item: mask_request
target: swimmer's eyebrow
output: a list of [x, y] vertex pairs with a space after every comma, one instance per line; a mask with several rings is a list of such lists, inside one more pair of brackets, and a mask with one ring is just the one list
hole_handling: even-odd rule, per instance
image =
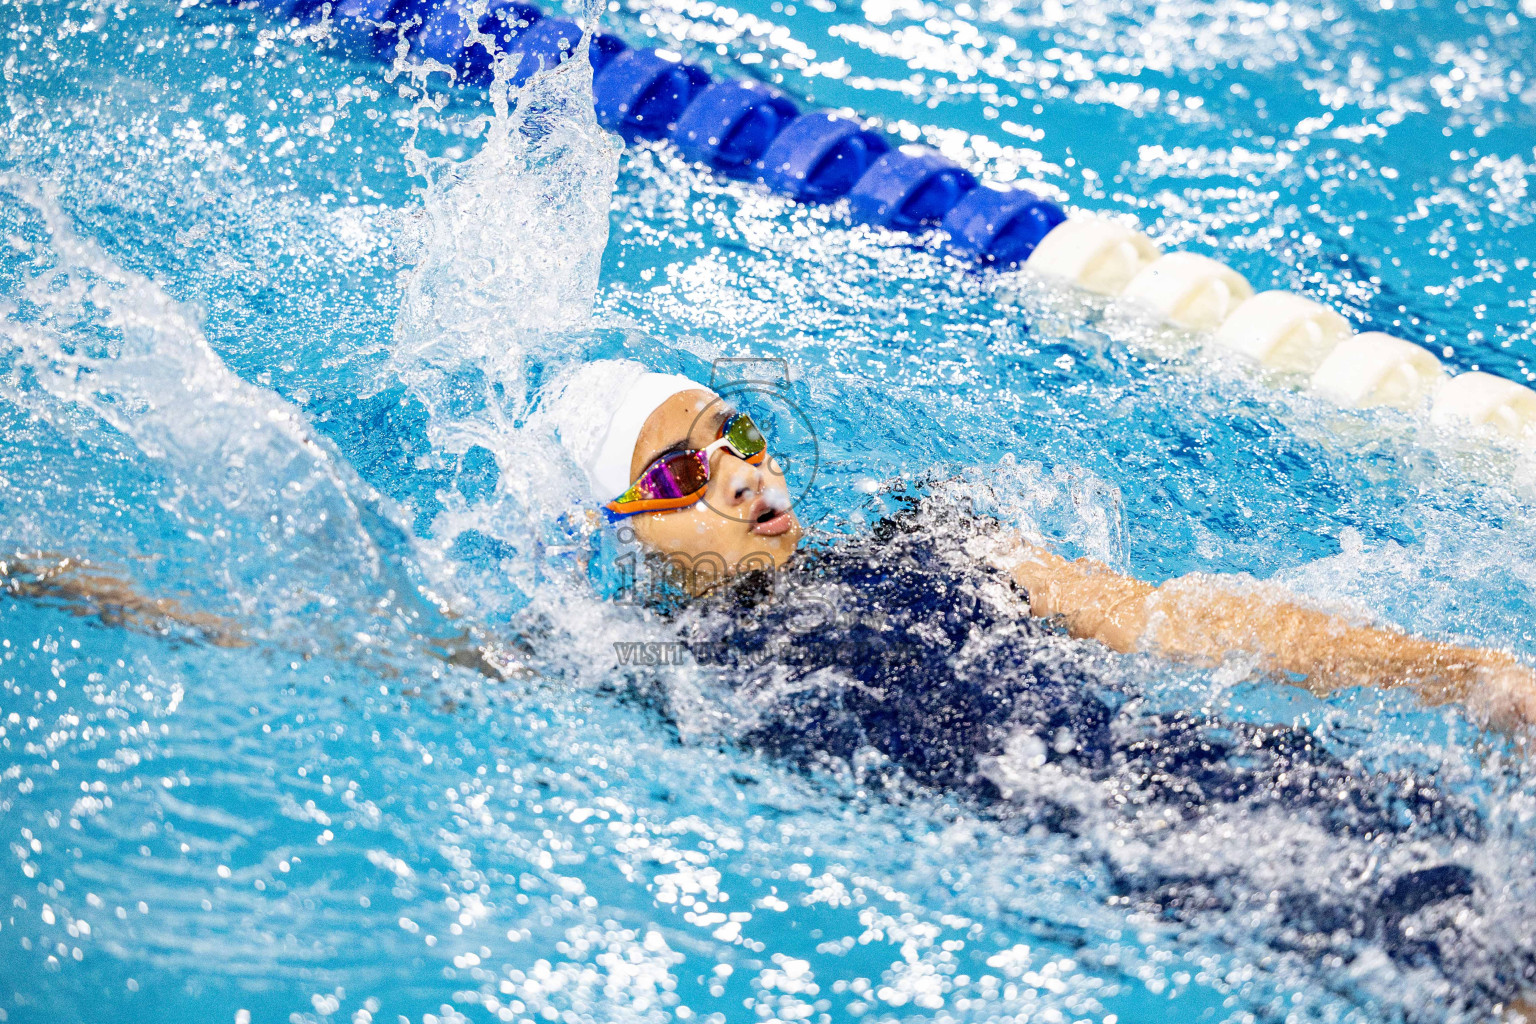
[[[717, 410], [709, 414], [704, 421], [709, 425], [708, 436], [711, 441], [718, 435], [728, 419], [735, 414], [735, 410], [729, 406], [722, 404]], [[676, 451], [687, 450], [694, 447], [690, 435], [682, 439], [660, 452], [657, 457]]]
[[684, 438], [656, 451], [649, 461], [653, 462], [673, 453], [688, 450], [692, 447], [688, 438]]
[[[694, 449], [690, 436], [685, 436], [670, 444], [655, 451], [646, 461], [647, 465], [676, 452]], [[708, 421], [711, 425], [710, 434], [717, 434], [729, 418], [735, 414], [736, 410], [729, 406], [724, 405], [717, 411], [710, 414]]]

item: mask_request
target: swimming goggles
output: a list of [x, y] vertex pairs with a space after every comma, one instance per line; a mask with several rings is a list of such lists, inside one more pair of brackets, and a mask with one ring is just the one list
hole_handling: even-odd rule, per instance
[[703, 448], [670, 452], [653, 461], [623, 494], [605, 505], [613, 519], [641, 513], [677, 510], [691, 506], [702, 498], [710, 477], [711, 455], [720, 448], [727, 448], [737, 457], [754, 465], [760, 465], [766, 457], [766, 439], [746, 413], [735, 413], [724, 423], [719, 439]]

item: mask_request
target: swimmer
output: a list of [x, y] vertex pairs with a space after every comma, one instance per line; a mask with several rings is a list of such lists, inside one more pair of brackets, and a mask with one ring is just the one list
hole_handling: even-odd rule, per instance
[[[752, 419], [694, 381], [622, 360], [583, 365], [553, 389], [545, 407], [561, 444], [586, 475], [593, 510], [628, 526], [657, 563], [677, 567], [682, 599], [657, 603], [740, 728], [735, 739], [795, 764], [860, 778], [865, 788], [916, 786], [956, 795], [1000, 824], [1087, 837], [1120, 903], [1193, 931], [1214, 919], [1271, 920], [1287, 955], [1374, 977], [1391, 994], [1393, 973], [1436, 971], [1444, 979], [1437, 1014], [1509, 1021], [1531, 1019], [1522, 995], [1536, 987], [1536, 941], [1499, 918], [1499, 868], [1468, 864], [1467, 847], [1488, 835], [1478, 807], [1412, 770], [1374, 771], [1329, 749], [1308, 730], [1154, 707], [1147, 695], [1108, 679], [1112, 653], [1140, 652], [1205, 667], [1243, 656], [1261, 673], [1323, 694], [1347, 687], [1408, 688], [1427, 704], [1462, 703], [1481, 720], [1512, 731], [1536, 721], [1536, 674], [1506, 653], [1429, 641], [1311, 609], [1277, 591], [1200, 576], [1151, 585], [1089, 560], [1067, 561], [954, 502], [919, 493], [865, 536], [810, 546], [794, 513], [784, 475]], [[1207, 852], [1178, 845], [1217, 829], [1236, 830], [1252, 843], [1251, 860], [1213, 864]]]
[[[1183, 662], [1212, 666], [1235, 655], [1249, 656], [1268, 674], [1296, 682], [1319, 695], [1351, 687], [1407, 688], [1430, 706], [1460, 701], [1478, 719], [1506, 731], [1536, 722], [1536, 673], [1507, 653], [1425, 640], [1394, 630], [1365, 626], [1304, 606], [1271, 588], [1239, 587], [1207, 574], [1175, 579], [1156, 587], [1088, 559], [1070, 561], [1022, 538], [995, 532], [977, 548], [982, 563], [1020, 588], [1013, 612], [1061, 622], [1073, 637], [1097, 641], [1116, 653], [1146, 652]], [[581, 367], [550, 404], [559, 439], [586, 474], [594, 506], [625, 522], [646, 551], [688, 568], [685, 585], [699, 595], [746, 570], [790, 568], [800, 556], [804, 530], [794, 514], [784, 476], [754, 425], [707, 388], [682, 376], [648, 373], [636, 362], [604, 360]]]

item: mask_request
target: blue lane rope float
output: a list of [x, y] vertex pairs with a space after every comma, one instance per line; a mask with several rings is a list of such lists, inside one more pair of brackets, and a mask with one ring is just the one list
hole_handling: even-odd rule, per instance
[[949, 235], [952, 248], [963, 255], [982, 260], [988, 259], [1002, 266], [1014, 266], [1026, 260], [1049, 232], [1066, 220], [1066, 214], [1060, 207], [1022, 188], [1001, 189], [983, 185], [966, 192], [944, 216], [942, 226]]
[[[591, 44], [594, 101], [599, 123], [629, 139], [669, 139], [688, 157], [728, 176], [755, 180], [798, 201], [824, 203], [847, 197], [855, 220], [896, 230], [914, 231], [945, 223], [951, 248], [982, 263], [1011, 267], [1027, 259], [1043, 234], [1038, 225], [1065, 220], [1065, 211], [1042, 197], [1017, 189], [999, 193], [967, 216], [945, 219], [978, 183], [973, 174], [933, 152], [909, 147], [893, 150], [879, 134], [829, 112], [803, 113], [784, 93], [753, 81], [714, 81], [702, 67], [665, 57], [652, 48], [631, 49], [615, 36], [595, 32]], [[383, 25], [407, 26], [406, 37], [415, 52], [454, 69], [460, 84], [482, 87], [490, 80], [491, 55], [481, 43], [468, 44], [468, 20], [473, 16], [469, 0], [344, 0], [332, 8], [333, 31], [345, 52], [357, 58], [386, 59], [398, 36]], [[578, 24], [517, 1], [491, 0], [476, 29], [495, 38], [500, 51], [522, 54], [514, 84], [567, 58], [582, 34]], [[320, 17], [320, 0], [259, 0], [261, 6], [278, 16], [310, 23]]]
[[910, 232], [938, 223], [959, 201], [964, 194], [978, 186], [975, 177], [953, 162], [932, 151], [910, 151], [899, 149], [881, 155], [858, 180], [848, 194], [851, 212], [856, 219], [890, 229]]
[[[1378, 332], [1356, 333], [1342, 316], [1312, 299], [1280, 291], [1255, 293], [1244, 277], [1215, 259], [1191, 253], [1163, 253], [1145, 234], [1121, 222], [1067, 211], [1025, 187], [989, 185], [929, 148], [891, 146], [883, 134], [829, 111], [802, 112], [783, 92], [754, 81], [715, 80], [702, 68], [598, 32], [590, 42], [595, 111], [601, 124], [629, 139], [668, 139], [687, 157], [729, 177], [755, 181], [796, 201], [821, 204], [847, 198], [850, 217], [859, 222], [910, 233], [940, 226], [948, 250], [983, 265], [1006, 269], [1023, 266], [1100, 294], [1126, 297], [1181, 328], [1210, 333], [1216, 344], [1274, 372], [1305, 375], [1310, 391], [1347, 407], [1391, 406], [1412, 411], [1429, 402], [1431, 425], [1458, 430], [1469, 426], [1536, 443], [1536, 390], [1488, 373], [1450, 374], [1425, 347]], [[491, 81], [491, 55], [479, 41], [469, 45], [470, 0], [340, 0], [331, 4], [332, 33], [342, 51], [357, 59], [388, 60], [403, 33], [412, 50], [453, 69], [458, 83], [482, 87]], [[515, 0], [491, 0], [476, 27], [503, 51], [522, 55], [513, 84], [566, 59], [583, 36], [578, 23]], [[280, 17], [311, 25], [321, 17], [324, 0], [258, 0], [259, 6]]]
[[681, 114], [671, 140], [690, 159], [732, 177], [746, 177], [758, 166], [769, 146], [786, 125], [799, 116], [799, 110], [789, 98], [777, 90], [757, 82], [730, 80], [714, 83], [700, 92]]
[[854, 121], [826, 112], [812, 112], [792, 119], [768, 146], [763, 158], [762, 181], [770, 188], [801, 202], [827, 203], [847, 194], [875, 161], [890, 148], [883, 135], [865, 128]]
[[598, 122], [628, 139], [641, 138], [656, 140], [664, 138], [674, 129], [685, 108], [712, 82], [708, 73], [698, 66], [669, 59], [652, 49], [628, 49], [613, 58], [593, 81], [593, 93]]

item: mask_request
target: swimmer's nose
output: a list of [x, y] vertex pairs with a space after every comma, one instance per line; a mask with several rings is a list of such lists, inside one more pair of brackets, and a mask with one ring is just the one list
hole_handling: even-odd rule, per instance
[[739, 458], [729, 451], [722, 450], [717, 453], [717, 461], [712, 468], [711, 501], [726, 510], [744, 509], [767, 492], [783, 490], [781, 475], [770, 471], [772, 460], [767, 458], [762, 465], [754, 465]]

